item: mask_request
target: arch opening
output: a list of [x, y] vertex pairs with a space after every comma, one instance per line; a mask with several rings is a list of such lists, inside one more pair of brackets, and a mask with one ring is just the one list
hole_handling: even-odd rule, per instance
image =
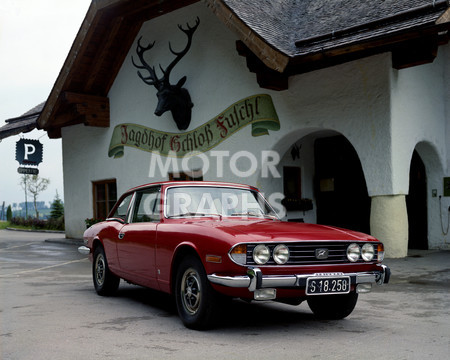
[[317, 219], [318, 223], [332, 225], [368, 233], [370, 232], [370, 208], [371, 202], [368, 193], [365, 179], [361, 164], [356, 150], [343, 135], [336, 136], [318, 139], [315, 142], [315, 167], [316, 187]]
[[336, 226], [368, 233], [370, 232], [370, 212], [371, 200], [368, 194], [365, 178], [359, 157], [355, 149], [346, 137], [335, 131], [316, 129], [307, 133], [301, 133], [297, 139], [290, 138], [287, 146], [285, 140], [281, 146], [284, 154], [281, 158], [280, 167], [280, 172], [283, 176], [282, 186], [286, 204], [288, 221], [302, 221]]

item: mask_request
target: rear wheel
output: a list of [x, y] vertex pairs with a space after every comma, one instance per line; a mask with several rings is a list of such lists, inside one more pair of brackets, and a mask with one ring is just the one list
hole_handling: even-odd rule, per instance
[[112, 295], [117, 289], [119, 285], [120, 278], [115, 275], [110, 271], [106, 257], [103, 247], [100, 246], [95, 249], [94, 253], [93, 266], [93, 281], [95, 289], [98, 295], [105, 296]]
[[346, 317], [351, 314], [357, 303], [358, 296], [359, 295], [355, 292], [343, 295], [329, 295], [309, 296], [307, 299], [308, 305], [315, 315], [317, 317], [320, 319], [337, 320], [342, 319]]
[[196, 329], [205, 329], [212, 325], [215, 313], [215, 309], [217, 305], [215, 292], [207, 279], [206, 273], [201, 262], [197, 257], [189, 256], [182, 261], [177, 271], [175, 289], [175, 296], [178, 313], [184, 325], [189, 328]]

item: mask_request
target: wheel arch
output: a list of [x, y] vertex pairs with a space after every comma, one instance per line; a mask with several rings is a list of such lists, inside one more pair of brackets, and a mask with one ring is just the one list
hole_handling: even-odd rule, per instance
[[104, 246], [100, 239], [99, 238], [95, 238], [92, 243], [92, 247], [91, 251], [92, 255], [99, 246], [100, 246], [104, 248]]
[[181, 263], [182, 259], [189, 256], [197, 257], [200, 261], [203, 265], [203, 263], [199, 254], [192, 244], [181, 244], [176, 250], [174, 255], [172, 259], [171, 271], [170, 282], [170, 290], [173, 295], [176, 282], [176, 279], [178, 268]]

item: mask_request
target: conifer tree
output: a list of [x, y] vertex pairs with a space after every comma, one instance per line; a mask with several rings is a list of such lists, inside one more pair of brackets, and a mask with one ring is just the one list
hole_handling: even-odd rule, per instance
[[58, 192], [56, 192], [56, 195], [54, 200], [51, 205], [51, 207], [50, 218], [54, 219], [58, 219], [62, 216], [64, 215], [64, 206], [62, 201], [59, 196]]
[[10, 204], [7, 209], [6, 215], [7, 221], [11, 221], [12, 217], [12, 209]]

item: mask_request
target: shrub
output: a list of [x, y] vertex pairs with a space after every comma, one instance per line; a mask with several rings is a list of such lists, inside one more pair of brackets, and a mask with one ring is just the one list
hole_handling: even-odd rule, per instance
[[58, 218], [52, 218], [48, 219], [47, 224], [47, 229], [54, 230], [63, 230], [65, 229], [64, 220], [64, 215], [63, 215]]
[[86, 227], [88, 228], [94, 224], [99, 222], [104, 221], [104, 219], [94, 218], [86, 218], [85, 221]]
[[62, 216], [57, 219], [51, 219], [47, 220], [29, 217], [28, 218], [20, 217], [12, 217], [10, 223], [10, 224], [38, 230], [42, 230], [46, 229], [51, 230], [64, 230], [64, 216]]

